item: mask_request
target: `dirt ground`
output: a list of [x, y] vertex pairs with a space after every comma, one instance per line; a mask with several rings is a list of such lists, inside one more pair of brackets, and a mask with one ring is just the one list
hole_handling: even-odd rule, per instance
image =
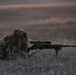
[[[76, 6], [73, 6], [69, 7], [55, 7], [37, 8], [28, 8], [30, 9], [25, 8], [11, 9], [0, 9], [0, 38], [2, 39], [5, 35], [10, 34], [12, 33], [14, 28], [17, 28], [24, 29], [26, 33], [27, 32], [28, 37], [32, 39], [32, 40], [39, 41], [37, 40], [48, 41], [46, 40], [52, 41], [53, 44], [71, 44], [75, 45], [76, 43]], [[0, 75], [76, 75], [76, 48], [62, 48], [62, 49], [59, 53], [57, 58], [55, 57], [55, 53], [53, 49], [49, 50], [48, 49], [46, 50], [41, 51], [33, 56], [29, 59], [22, 58], [18, 57], [17, 60], [10, 60], [8, 61], [4, 60], [0, 60]]]

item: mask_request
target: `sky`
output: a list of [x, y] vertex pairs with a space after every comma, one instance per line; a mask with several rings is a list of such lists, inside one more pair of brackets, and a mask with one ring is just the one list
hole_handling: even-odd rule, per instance
[[42, 4], [55, 3], [76, 3], [76, 0], [0, 0], [0, 5], [5, 5], [18, 4]]

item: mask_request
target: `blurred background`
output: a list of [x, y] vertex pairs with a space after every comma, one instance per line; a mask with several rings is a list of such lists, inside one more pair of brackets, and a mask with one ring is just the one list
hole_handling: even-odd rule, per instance
[[76, 1], [74, 0], [47, 0], [48, 1], [44, 0], [12, 0], [14, 1], [10, 0], [0, 0], [0, 37], [1, 39], [4, 35], [12, 33], [14, 28], [18, 28], [23, 29], [27, 32], [29, 38], [33, 39], [34, 40], [54, 40], [62, 38], [61, 39], [67, 38], [65, 39], [76, 39], [76, 3], [75, 5]]

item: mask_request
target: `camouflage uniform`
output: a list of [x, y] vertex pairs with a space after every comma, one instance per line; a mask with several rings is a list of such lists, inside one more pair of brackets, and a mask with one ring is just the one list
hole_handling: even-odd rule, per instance
[[1, 58], [9, 58], [7, 57], [12, 56], [12, 52], [14, 55], [16, 52], [16, 55], [18, 51], [22, 52], [22, 51], [26, 53], [28, 49], [28, 43], [27, 45], [28, 40], [27, 42], [28, 38], [27, 40], [27, 35], [23, 30], [19, 29], [14, 29], [14, 30], [13, 34], [8, 35], [3, 38], [3, 42], [4, 42], [6, 43], [1, 46], [4, 46], [0, 49], [2, 49], [3, 57]]

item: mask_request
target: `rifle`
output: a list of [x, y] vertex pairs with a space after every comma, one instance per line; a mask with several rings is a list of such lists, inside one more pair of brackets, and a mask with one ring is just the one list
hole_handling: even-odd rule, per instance
[[27, 52], [29, 52], [31, 50], [36, 49], [34, 50], [39, 49], [41, 50], [46, 49], [54, 49], [56, 54], [56, 58], [58, 54], [58, 53], [62, 48], [63, 47], [76, 47], [76, 45], [68, 45], [56, 44], [52, 45], [54, 44], [51, 44], [51, 41], [43, 41], [45, 42], [39, 41], [32, 41], [29, 43], [34, 44], [32, 46], [28, 48]]

